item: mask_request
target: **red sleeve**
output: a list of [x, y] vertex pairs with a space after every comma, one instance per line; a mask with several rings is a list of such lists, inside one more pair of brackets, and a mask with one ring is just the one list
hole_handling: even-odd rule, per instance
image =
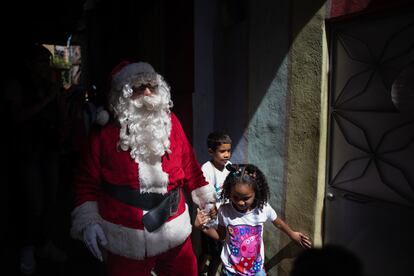
[[99, 193], [101, 179], [100, 158], [101, 147], [100, 138], [100, 130], [95, 130], [91, 132], [89, 139], [89, 143], [84, 147], [76, 176], [75, 177], [75, 189], [74, 191], [75, 207], [80, 205], [87, 201], [97, 201]]
[[181, 167], [184, 171], [186, 180], [186, 189], [190, 192], [196, 189], [209, 184], [206, 181], [201, 169], [200, 165], [196, 159], [194, 151], [185, 134], [183, 130], [180, 122], [175, 114], [171, 113], [171, 118], [174, 129], [177, 133], [177, 137], [182, 147], [182, 154], [181, 163], [182, 161]]

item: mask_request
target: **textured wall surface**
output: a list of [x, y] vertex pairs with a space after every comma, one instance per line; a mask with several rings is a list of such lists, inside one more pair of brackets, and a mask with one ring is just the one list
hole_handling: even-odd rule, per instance
[[[291, 227], [309, 234], [317, 244], [321, 240], [314, 234], [320, 226], [315, 224], [315, 212], [318, 202], [322, 200], [318, 195], [318, 172], [321, 106], [323, 52], [323, 44], [324, 8], [312, 16], [305, 26], [296, 24], [302, 19], [307, 17], [304, 1], [294, 1], [292, 22], [292, 30], [296, 34], [289, 55], [289, 85], [290, 97], [288, 127], [288, 152], [287, 169], [285, 215]], [[283, 261], [280, 267], [278, 275], [287, 275], [290, 268], [290, 261]], [[286, 235], [281, 238], [286, 240]], [[323, 187], [324, 183], [320, 183]]]
[[[288, 63], [287, 56], [289, 49], [289, 13], [285, 12], [290, 9], [288, 1], [265, 1], [255, 2], [251, 1], [249, 12], [250, 23], [249, 34], [249, 88], [248, 93], [249, 101], [249, 114], [250, 120], [248, 126], [248, 161], [258, 165], [266, 175], [270, 188], [271, 194], [270, 203], [279, 215], [283, 217], [284, 189], [284, 171], [286, 159], [286, 129], [288, 109], [286, 103], [288, 95]], [[265, 228], [265, 240], [266, 258], [272, 258], [280, 248], [280, 233], [272, 224], [267, 224]], [[276, 274], [276, 268], [271, 271]]]

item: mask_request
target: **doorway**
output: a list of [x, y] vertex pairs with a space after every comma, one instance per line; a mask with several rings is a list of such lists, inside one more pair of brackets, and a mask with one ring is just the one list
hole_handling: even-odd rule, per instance
[[384, 14], [367, 14], [333, 22], [327, 22], [330, 60], [329, 93], [329, 110], [327, 174], [324, 222], [324, 244], [338, 244], [350, 249], [362, 260], [367, 275], [377, 276], [400, 275], [413, 275], [414, 271], [411, 267], [414, 243], [414, 145], [414, 116], [405, 110], [399, 110], [391, 95], [393, 84], [399, 74], [414, 62], [414, 11], [406, 10]]

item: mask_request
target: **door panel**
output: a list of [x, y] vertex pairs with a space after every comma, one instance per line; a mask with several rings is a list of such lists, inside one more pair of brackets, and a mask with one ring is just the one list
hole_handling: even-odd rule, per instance
[[324, 242], [343, 245], [357, 254], [362, 260], [366, 268], [367, 275], [378, 276], [387, 275], [414, 275], [411, 263], [414, 259], [414, 120], [413, 113], [398, 112], [391, 99], [391, 87], [398, 74], [414, 61], [414, 12], [405, 11], [398, 14], [367, 16], [328, 24], [330, 49], [329, 126], [327, 177], [324, 224]]
[[411, 209], [369, 198], [365, 196], [355, 195], [346, 191], [337, 189], [329, 186], [326, 193], [334, 199], [326, 199], [326, 228], [325, 243], [330, 243], [342, 245], [354, 252], [363, 262], [367, 276], [407, 276], [414, 275], [413, 265], [413, 248], [414, 244], [413, 237], [413, 210]]

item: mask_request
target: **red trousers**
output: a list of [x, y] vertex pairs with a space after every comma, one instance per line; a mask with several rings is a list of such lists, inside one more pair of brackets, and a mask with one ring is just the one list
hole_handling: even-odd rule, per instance
[[146, 276], [151, 275], [152, 268], [156, 272], [157, 276], [169, 276], [176, 275], [197, 276], [197, 261], [192, 246], [190, 236], [183, 244], [158, 255], [153, 257], [148, 257], [143, 260], [135, 260], [112, 254], [108, 251], [107, 262], [107, 276]]

